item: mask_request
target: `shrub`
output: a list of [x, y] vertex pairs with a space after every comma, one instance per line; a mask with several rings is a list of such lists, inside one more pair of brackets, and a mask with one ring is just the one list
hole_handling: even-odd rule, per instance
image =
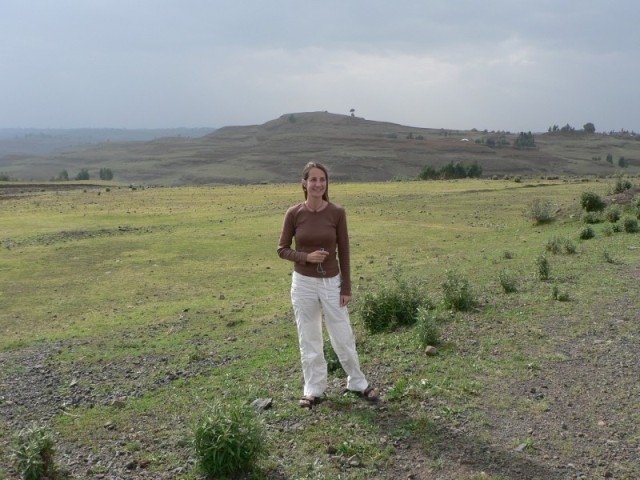
[[565, 292], [561, 292], [558, 287], [555, 284], [552, 290], [552, 298], [557, 301], [565, 302], [570, 300], [569, 294]]
[[634, 187], [630, 180], [626, 179], [620, 175], [616, 178], [616, 181], [613, 189], [616, 194], [625, 192], [625, 191], [630, 189]]
[[472, 290], [468, 281], [453, 270], [449, 270], [447, 273], [447, 278], [442, 284], [444, 296], [444, 303], [447, 308], [460, 311], [466, 311], [472, 308], [476, 303]]
[[581, 198], [581, 207], [588, 212], [597, 211], [602, 211], [606, 205], [599, 195], [596, 193], [591, 191], [587, 191], [582, 193]]
[[431, 305], [425, 293], [417, 282], [404, 280], [396, 273], [392, 286], [381, 286], [375, 291], [365, 292], [360, 303], [358, 304], [356, 312], [369, 333], [377, 333], [385, 331], [392, 331], [401, 326], [413, 325], [416, 320], [416, 312], [418, 307]]
[[564, 239], [564, 248], [566, 253], [571, 255], [576, 253], [576, 247], [575, 243], [568, 239]]
[[54, 441], [52, 435], [43, 427], [34, 425], [19, 432], [17, 439], [17, 445], [13, 453], [16, 461], [17, 468], [24, 480], [55, 479], [57, 474], [55, 467], [54, 455], [55, 455]]
[[327, 367], [328, 371], [332, 373], [342, 370], [342, 366], [337, 355], [334, 350], [330, 342], [325, 340], [323, 346], [324, 356], [327, 363]]
[[618, 221], [621, 217], [621, 212], [620, 208], [616, 205], [611, 205], [605, 209], [604, 216], [607, 221], [611, 223], [614, 223]]
[[548, 280], [550, 276], [550, 265], [548, 260], [546, 256], [541, 255], [536, 258], [536, 264], [538, 276], [539, 280]]
[[531, 203], [529, 207], [529, 217], [533, 219], [537, 224], [547, 223], [552, 221], [554, 216], [553, 209], [553, 204], [548, 200], [538, 199], [534, 199]]
[[236, 406], [223, 407], [219, 402], [212, 406], [209, 414], [201, 420], [195, 431], [194, 446], [196, 452], [198, 469], [208, 478], [226, 478], [254, 470], [257, 462], [266, 451], [265, 438], [262, 424], [258, 422], [254, 413], [246, 407]]
[[606, 236], [608, 237], [612, 235], [613, 233], [613, 228], [611, 224], [607, 223], [608, 224], [605, 224], [602, 230], [602, 233]]
[[621, 223], [619, 222], [618, 222], [611, 225], [613, 233], [619, 233], [623, 231], [623, 227]]
[[586, 240], [591, 239], [595, 237], [595, 233], [593, 229], [590, 225], [586, 225], [580, 230], [579, 234], [579, 238], [583, 240]]
[[622, 222], [624, 230], [627, 233], [637, 233], [639, 230], [638, 219], [633, 217], [625, 217]]
[[595, 224], [600, 223], [601, 219], [599, 214], [596, 212], [584, 212], [581, 216], [581, 222], [587, 224]]
[[437, 345], [439, 342], [439, 331], [438, 324], [440, 312], [438, 310], [432, 309], [431, 310], [421, 306], [416, 310], [416, 336], [420, 345], [423, 347], [430, 345]]
[[499, 275], [499, 280], [502, 288], [505, 293], [513, 293], [517, 291], [517, 281], [508, 271], [502, 270]]
[[551, 252], [549, 253], [557, 254], [561, 253], [563, 247], [564, 241], [564, 240], [559, 237], [554, 236], [547, 241], [546, 247], [546, 251]]

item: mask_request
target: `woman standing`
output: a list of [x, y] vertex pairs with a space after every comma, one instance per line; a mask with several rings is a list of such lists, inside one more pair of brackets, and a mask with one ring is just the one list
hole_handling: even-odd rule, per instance
[[[289, 208], [286, 212], [277, 251], [281, 258], [294, 262], [291, 297], [298, 333], [304, 379], [304, 394], [300, 401], [301, 406], [310, 408], [319, 402], [327, 387], [327, 366], [323, 350], [322, 315], [334, 350], [347, 376], [347, 390], [354, 392], [369, 400], [377, 400], [379, 392], [369, 386], [360, 368], [347, 307], [352, 300], [350, 270], [349, 243], [345, 209], [340, 206], [330, 202], [328, 195], [328, 171], [321, 163], [309, 162], [303, 170], [302, 185], [305, 201]], [[295, 250], [291, 243], [295, 237]]]

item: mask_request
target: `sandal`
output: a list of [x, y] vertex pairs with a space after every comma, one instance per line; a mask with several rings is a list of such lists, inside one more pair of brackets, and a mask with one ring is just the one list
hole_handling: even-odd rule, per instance
[[356, 395], [368, 401], [373, 402], [377, 401], [379, 398], [379, 394], [378, 390], [371, 386], [367, 386], [364, 391], [345, 390], [345, 393], [351, 393]]
[[315, 405], [319, 404], [321, 401], [321, 397], [317, 397], [309, 395], [305, 395], [299, 400], [299, 404], [302, 408], [306, 408], [310, 409]]

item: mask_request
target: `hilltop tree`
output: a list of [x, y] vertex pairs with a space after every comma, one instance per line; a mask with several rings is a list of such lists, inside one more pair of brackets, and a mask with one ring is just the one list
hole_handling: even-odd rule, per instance
[[353, 108], [351, 108], [350, 111], [351, 116], [354, 117], [355, 115], [355, 109]]
[[79, 173], [76, 175], [75, 180], [89, 180], [90, 178], [90, 176], [88, 171], [86, 168], [82, 168]]
[[583, 127], [583, 128], [586, 134], [587, 133], [591, 134], [595, 133], [596, 129], [594, 124], [590, 122], [587, 122]]
[[101, 168], [99, 172], [99, 178], [102, 180], [112, 180], [114, 175], [113, 174], [112, 170], [109, 168]]
[[514, 146], [516, 149], [529, 148], [535, 148], [535, 140], [534, 136], [531, 132], [525, 133], [526, 132], [521, 132], [518, 137], [514, 142]]

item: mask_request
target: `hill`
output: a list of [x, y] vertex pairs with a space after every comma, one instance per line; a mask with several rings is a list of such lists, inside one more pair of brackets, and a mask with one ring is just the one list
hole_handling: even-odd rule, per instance
[[[87, 168], [95, 179], [100, 168], [110, 168], [118, 181], [170, 185], [193, 184], [241, 184], [267, 182], [288, 182], [296, 179], [303, 165], [310, 160], [320, 160], [330, 167], [333, 181], [386, 181], [396, 177], [415, 177], [426, 164], [438, 168], [450, 162], [479, 163], [483, 170], [483, 176], [506, 175], [542, 176], [557, 175], [610, 175], [618, 171], [618, 159], [623, 156], [629, 166], [626, 172], [634, 174], [640, 173], [640, 142], [636, 136], [617, 136], [576, 132], [569, 134], [540, 134], [535, 136], [536, 148], [523, 150], [512, 148], [518, 133], [477, 131], [461, 131], [407, 126], [324, 112], [290, 113], [260, 125], [224, 127], [204, 136], [193, 138], [170, 136], [147, 141], [107, 142], [85, 148], [74, 148], [47, 155], [13, 154], [0, 157], [0, 170], [13, 178], [37, 180], [46, 180], [66, 169], [72, 177], [80, 168]], [[606, 162], [607, 155], [612, 155], [613, 162]]]

